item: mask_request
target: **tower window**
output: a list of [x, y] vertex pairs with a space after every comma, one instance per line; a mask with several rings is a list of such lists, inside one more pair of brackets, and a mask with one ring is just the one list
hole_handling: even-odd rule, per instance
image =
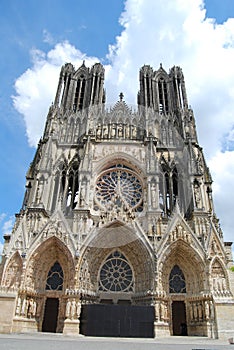
[[85, 91], [86, 81], [82, 75], [78, 80], [77, 83], [74, 99], [73, 108], [74, 113], [77, 109], [79, 110], [83, 108], [84, 106], [84, 97]]
[[78, 200], [78, 191], [79, 187], [78, 182], [78, 163], [76, 162], [75, 161], [71, 168], [69, 173], [68, 184], [68, 188], [66, 205], [67, 207], [71, 207], [73, 209], [75, 208]]
[[159, 112], [162, 113], [168, 113], [169, 110], [168, 105], [168, 99], [167, 84], [163, 78], [160, 78], [159, 82], [158, 80], [158, 90], [159, 108]]
[[[166, 215], [170, 216], [175, 205], [179, 192], [178, 173], [176, 167], [174, 167], [172, 171], [166, 164], [162, 164], [162, 172], [160, 176], [159, 185], [159, 199], [160, 207], [163, 211], [164, 215]], [[180, 188], [180, 194], [182, 190]]]

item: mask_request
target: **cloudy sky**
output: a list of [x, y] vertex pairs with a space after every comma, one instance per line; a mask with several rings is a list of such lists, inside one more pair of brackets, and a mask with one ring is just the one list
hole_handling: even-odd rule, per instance
[[127, 103], [136, 104], [139, 68], [146, 63], [157, 69], [161, 62], [167, 71], [174, 65], [180, 65], [184, 72], [189, 102], [195, 114], [200, 145], [202, 146], [214, 180], [213, 191], [215, 202], [215, 210], [220, 220], [226, 241], [232, 241], [234, 237], [232, 226], [234, 187], [234, 0], [75, 0], [2, 0], [0, 5], [1, 63], [0, 96], [0, 153], [1, 157], [0, 208], [0, 245], [3, 240], [2, 235], [11, 229], [15, 213], [19, 212], [23, 198], [26, 172], [35, 152], [35, 148], [42, 133], [47, 112], [55, 94], [60, 68], [65, 62], [72, 62], [77, 69], [84, 59], [88, 66], [96, 62], [102, 62], [106, 69], [105, 85], [108, 103], [112, 104], [117, 101], [119, 92], [123, 91]]

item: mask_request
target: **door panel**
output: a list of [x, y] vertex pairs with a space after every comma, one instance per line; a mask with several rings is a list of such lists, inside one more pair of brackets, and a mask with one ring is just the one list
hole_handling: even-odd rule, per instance
[[59, 305], [59, 300], [56, 298], [48, 298], [47, 297], [45, 306], [44, 317], [42, 327], [42, 331], [45, 332], [50, 332], [54, 333], [56, 332], [57, 324], [58, 313]]
[[173, 301], [172, 306], [172, 317], [173, 331], [173, 335], [187, 335], [186, 315], [185, 305], [184, 301]]
[[81, 333], [85, 335], [94, 336], [130, 337], [154, 337], [154, 308], [151, 306], [142, 306], [120, 305], [106, 305], [100, 304], [96, 305], [85, 305], [82, 307], [81, 318]]

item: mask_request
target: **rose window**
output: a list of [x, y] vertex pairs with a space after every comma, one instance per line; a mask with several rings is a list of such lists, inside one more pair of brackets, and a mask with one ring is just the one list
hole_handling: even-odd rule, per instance
[[111, 210], [114, 206], [117, 207], [122, 207], [126, 209], [136, 209], [141, 212], [142, 202], [142, 185], [140, 180], [136, 174], [130, 169], [120, 164], [119, 164], [103, 172], [99, 177], [96, 184], [96, 189], [95, 194], [97, 203], [103, 208]]
[[99, 287], [100, 291], [123, 292], [129, 292], [133, 291], [133, 275], [132, 270], [124, 255], [116, 251], [109, 256], [101, 268], [100, 272]]

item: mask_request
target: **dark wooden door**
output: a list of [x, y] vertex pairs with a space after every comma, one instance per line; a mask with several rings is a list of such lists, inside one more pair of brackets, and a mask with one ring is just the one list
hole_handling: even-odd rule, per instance
[[184, 336], [187, 335], [186, 313], [185, 305], [184, 301], [173, 301], [172, 306], [172, 317], [173, 331], [173, 335], [180, 335]]
[[54, 333], [56, 332], [57, 324], [58, 313], [59, 305], [59, 299], [57, 298], [47, 298], [46, 301], [44, 313], [44, 317], [42, 327], [42, 331], [45, 332], [50, 332]]
[[81, 334], [92, 336], [101, 336], [124, 337], [154, 337], [154, 308], [150, 306], [115, 305], [92, 304], [94, 305], [83, 305], [81, 315]]

